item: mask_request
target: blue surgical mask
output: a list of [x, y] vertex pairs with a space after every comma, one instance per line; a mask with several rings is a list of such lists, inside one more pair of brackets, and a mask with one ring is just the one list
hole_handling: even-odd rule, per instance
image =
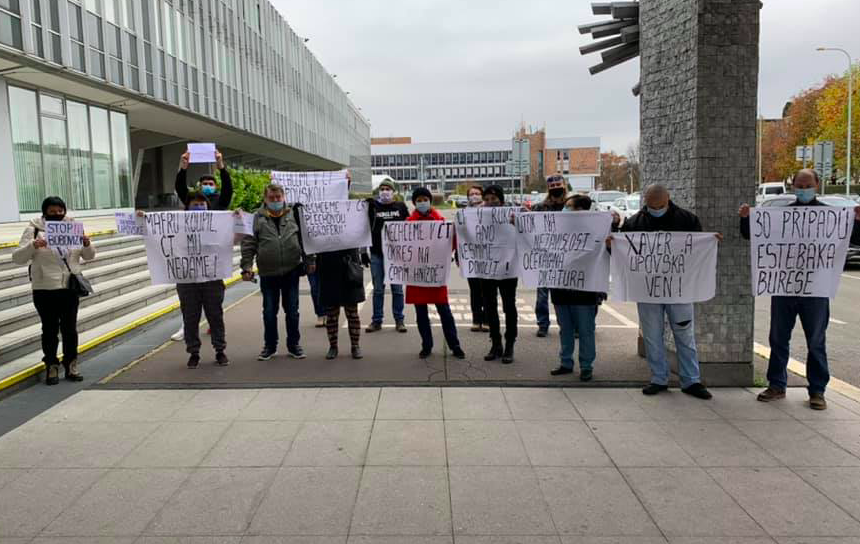
[[810, 188], [806, 189], [795, 189], [794, 193], [798, 201], [803, 204], [807, 204], [811, 202], [815, 199], [816, 193], [814, 188]]
[[285, 205], [284, 201], [277, 201], [275, 202], [266, 202], [266, 206], [269, 211], [275, 212], [279, 212], [283, 210]]
[[209, 207], [205, 204], [193, 204], [189, 205], [189, 211], [207, 211]]
[[655, 209], [648, 207], [647, 210], [648, 212], [652, 217], [659, 218], [665, 215], [668, 210], [668, 207], [663, 208], [659, 209]]
[[201, 187], [201, 191], [204, 195], [209, 196], [213, 195], [216, 191], [216, 187], [209, 185], [204, 185]]
[[431, 205], [429, 201], [424, 201], [416, 203], [416, 209], [422, 214], [426, 214], [430, 211]]

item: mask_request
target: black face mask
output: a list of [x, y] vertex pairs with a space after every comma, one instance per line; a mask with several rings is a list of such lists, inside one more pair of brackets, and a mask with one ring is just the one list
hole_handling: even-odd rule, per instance
[[548, 195], [553, 198], [559, 198], [563, 196], [564, 196], [564, 189], [556, 188], [557, 189], [552, 189], [548, 191]]
[[64, 217], [64, 215], [46, 215], [44, 216], [46, 221], [63, 221]]

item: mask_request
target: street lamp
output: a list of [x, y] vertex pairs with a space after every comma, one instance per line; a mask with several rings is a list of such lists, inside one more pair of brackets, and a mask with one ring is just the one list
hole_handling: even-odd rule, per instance
[[839, 48], [832, 48], [818, 47], [816, 51], [837, 51], [843, 53], [848, 59], [848, 120], [847, 143], [846, 187], [846, 195], [850, 197], [851, 170], [852, 124], [852, 104], [853, 98], [852, 94], [853, 88], [853, 62], [851, 56], [846, 50]]

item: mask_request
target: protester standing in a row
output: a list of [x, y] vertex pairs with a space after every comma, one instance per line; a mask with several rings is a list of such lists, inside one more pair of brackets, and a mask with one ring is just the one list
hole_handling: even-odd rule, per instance
[[[407, 285], [406, 294], [406, 303], [415, 305], [417, 324], [422, 341], [422, 348], [419, 354], [420, 358], [425, 359], [430, 356], [433, 346], [433, 340], [432, 331], [429, 319], [428, 304], [434, 304], [441, 321], [443, 332], [448, 346], [455, 358], [462, 359], [466, 357], [462, 349], [457, 335], [456, 324], [449, 304], [447, 286], [433, 287], [427, 287]], [[406, 221], [445, 221], [444, 216], [432, 207], [432, 193], [424, 187], [419, 187], [413, 192], [412, 199], [415, 209]], [[451, 250], [457, 246], [455, 242]]]
[[[516, 297], [518, 278], [508, 279], [480, 279], [480, 287], [486, 320], [489, 326], [491, 345], [489, 353], [484, 357], [484, 361], [493, 361], [501, 358], [502, 364], [509, 364], [513, 362], [514, 356], [514, 347], [517, 336], [517, 323], [518, 319], [516, 303]], [[504, 191], [499, 185], [490, 185], [484, 189], [484, 207], [490, 208], [503, 206], [505, 202]], [[500, 295], [505, 316], [505, 343], [503, 348], [500, 321], [498, 310], [498, 299]]]
[[[829, 297], [772, 296], [771, 300], [769, 342], [771, 348], [767, 373], [768, 387], [756, 397], [759, 401], [769, 402], [785, 398], [788, 376], [787, 369], [790, 353], [790, 340], [796, 321], [799, 316], [806, 339], [808, 351], [806, 362], [808, 384], [809, 406], [815, 410], [826, 410], [825, 390], [830, 378], [826, 350], [826, 332], [830, 318]], [[815, 197], [820, 187], [818, 175], [813, 169], [803, 169], [796, 174], [793, 181], [794, 193], [797, 199], [788, 206], [827, 206]], [[750, 240], [750, 206], [744, 203], [739, 210], [741, 236]], [[855, 220], [851, 237], [851, 244], [860, 245], [860, 206], [855, 211]]]
[[299, 207], [285, 203], [285, 193], [282, 185], [270, 184], [265, 189], [263, 206], [255, 213], [253, 235], [244, 237], [241, 248], [241, 264], [242, 276], [245, 281], [254, 281], [253, 267], [256, 259], [263, 302], [264, 346], [257, 360], [270, 360], [277, 352], [279, 340], [277, 316], [281, 303], [285, 314], [287, 352], [290, 357], [302, 359], [306, 356], [300, 344], [299, 315], [299, 279], [306, 272], [315, 273], [315, 258], [304, 254], [299, 218]]
[[[213, 175], [207, 174], [200, 177], [193, 192], [205, 196], [210, 209], [220, 211], [229, 210], [232, 201], [233, 193], [232, 181], [229, 172], [225, 166], [222, 154], [216, 149], [215, 154], [216, 164], [221, 180], [221, 188], [219, 193], [216, 179]], [[192, 191], [187, 184], [187, 170], [189, 166], [190, 152], [185, 152], [181, 157], [175, 181], [175, 191], [180, 202], [184, 208], [188, 209], [189, 196]], [[182, 341], [185, 332], [181, 327], [171, 338], [176, 341]]]
[[[31, 220], [21, 236], [18, 248], [12, 253], [12, 262], [21, 265], [30, 264], [29, 276], [32, 288], [32, 298], [42, 325], [41, 342], [46, 373], [46, 385], [55, 385], [59, 383], [59, 365], [63, 364], [65, 380], [82, 381], [77, 362], [78, 350], [77, 315], [79, 304], [79, 294], [69, 287], [70, 276], [81, 272], [81, 260], [89, 261], [95, 258], [95, 250], [88, 237], [83, 236], [83, 248], [69, 251], [64, 255], [48, 247], [45, 237], [45, 221], [73, 221], [66, 214], [67, 208], [65, 203], [60, 197], [46, 197], [41, 206], [42, 216]], [[57, 354], [59, 342], [58, 334], [62, 336], [63, 356], [61, 364]]]
[[[363, 253], [364, 264], [370, 267], [373, 285], [373, 313], [371, 322], [366, 329], [367, 334], [381, 330], [384, 317], [385, 273], [382, 240], [382, 234], [386, 223], [392, 221], [404, 221], [410, 216], [405, 203], [396, 200], [394, 183], [384, 180], [378, 187], [378, 197], [367, 199], [368, 207], [368, 217], [370, 222], [372, 242], [369, 258]], [[392, 312], [397, 332], [403, 333], [408, 332], [405, 324], [405, 305], [403, 285], [390, 285], [392, 304]]]
[[[470, 306], [472, 317], [471, 332], [487, 332], [489, 329], [485, 326], [487, 322], [484, 307], [483, 295], [481, 289], [481, 279], [477, 278], [467, 278], [469, 290], [470, 300]], [[468, 207], [473, 208], [483, 206], [484, 200], [484, 190], [482, 186], [478, 185], [473, 185], [467, 190]]]
[[[543, 202], [533, 207], [531, 211], [538, 212], [556, 212], [564, 210], [567, 192], [567, 183], [563, 175], [558, 174], [547, 177], [547, 196]], [[547, 336], [550, 325], [549, 298], [549, 289], [545, 288], [538, 288], [536, 295], [535, 313], [538, 327], [537, 336], [542, 338]]]

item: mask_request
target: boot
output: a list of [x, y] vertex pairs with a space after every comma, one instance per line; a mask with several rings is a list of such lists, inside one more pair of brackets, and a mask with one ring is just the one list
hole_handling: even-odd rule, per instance
[[57, 385], [59, 382], [59, 364], [46, 364], [46, 376], [45, 381], [46, 385]]
[[513, 363], [514, 359], [514, 341], [506, 341], [501, 363], [505, 364], [509, 364]]
[[503, 349], [501, 345], [494, 343], [491, 347], [489, 352], [484, 358], [485, 361], [492, 361], [496, 360], [503, 355]]
[[73, 359], [73, 360], [63, 363], [65, 373], [64, 378], [69, 381], [78, 382], [83, 381], [83, 378], [78, 371], [77, 359]]

